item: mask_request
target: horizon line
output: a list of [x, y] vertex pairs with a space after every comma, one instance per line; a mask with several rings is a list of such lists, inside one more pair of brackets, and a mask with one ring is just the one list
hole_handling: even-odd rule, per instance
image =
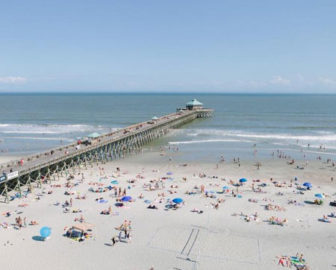
[[48, 92], [44, 91], [23, 91], [1, 92], [0, 90], [0, 95], [30, 94], [75, 94], [95, 94], [99, 95], [108, 94], [122, 94], [126, 95], [133, 94], [147, 94], [158, 95], [162, 94], [169, 95], [189, 95], [193, 94], [202, 95], [336, 95], [336, 93], [324, 92], [319, 93], [305, 92], [294, 92], [290, 93], [276, 92], [268, 93], [270, 92], [196, 92], [171, 92], [165, 91], [161, 92], [143, 91], [128, 91], [124, 92], [118, 91], [96, 91], [98, 92], [90, 91], [71, 91], [67, 92], [63, 91], [52, 91]]

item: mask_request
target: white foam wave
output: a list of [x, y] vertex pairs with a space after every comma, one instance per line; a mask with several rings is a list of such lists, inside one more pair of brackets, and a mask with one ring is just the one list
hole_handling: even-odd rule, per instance
[[256, 139], [268, 139], [283, 140], [308, 141], [306, 142], [313, 141], [317, 141], [321, 142], [328, 141], [336, 141], [336, 133], [320, 131], [318, 134], [314, 135], [313, 134], [307, 135], [297, 135], [282, 133], [253, 133], [235, 130], [226, 130], [206, 129], [202, 130], [201, 128], [197, 130], [185, 130], [188, 136], [205, 136], [228, 137], [232, 137]]
[[0, 133], [7, 134], [57, 134], [78, 133], [94, 131], [98, 131], [102, 132], [108, 130], [104, 127], [100, 126], [95, 126], [79, 124], [44, 124], [46, 125], [40, 124], [0, 124]]
[[169, 142], [170, 145], [189, 144], [193, 144], [206, 143], [223, 142], [251, 142], [249, 141], [245, 141], [233, 139], [210, 139], [208, 140], [202, 140], [184, 141], [177, 141]]
[[58, 138], [52, 137], [41, 137], [23, 136], [16, 136], [12, 137], [13, 136], [9, 137], [2, 137], [5, 139], [11, 139], [28, 140], [37, 140], [54, 141], [60, 141], [62, 140], [64, 142], [71, 142], [75, 141], [73, 139], [57, 137]]

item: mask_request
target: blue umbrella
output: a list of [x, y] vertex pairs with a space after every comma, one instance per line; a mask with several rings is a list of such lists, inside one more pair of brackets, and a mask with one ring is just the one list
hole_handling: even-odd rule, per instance
[[112, 179], [111, 184], [117, 185], [118, 183], [118, 181], [117, 180], [113, 180]]
[[40, 233], [41, 237], [46, 238], [50, 236], [51, 234], [51, 228], [47, 227], [43, 227], [40, 229]]
[[174, 198], [172, 201], [177, 204], [179, 204], [183, 202], [183, 199], [181, 198]]
[[125, 196], [121, 198], [121, 201], [128, 202], [132, 200], [132, 197], [130, 196]]
[[324, 198], [323, 194], [318, 193], [314, 195], [316, 196], [314, 197], [320, 198]]
[[303, 182], [303, 186], [308, 187], [306, 188], [311, 188], [312, 186], [313, 185], [309, 182], [305, 182], [304, 184]]
[[226, 190], [230, 188], [227, 186], [223, 186], [223, 190]]
[[242, 178], [238, 181], [241, 183], [243, 183], [247, 182], [247, 179], [246, 178]]
[[167, 172], [167, 175], [172, 175], [174, 173], [170, 172]]

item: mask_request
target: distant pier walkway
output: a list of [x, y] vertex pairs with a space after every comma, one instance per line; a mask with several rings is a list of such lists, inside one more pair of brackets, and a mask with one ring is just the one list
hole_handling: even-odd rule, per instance
[[202, 104], [196, 100], [187, 103], [186, 109], [178, 109], [176, 113], [169, 114], [158, 118], [154, 117], [148, 121], [132, 125], [114, 132], [96, 136], [93, 138], [63, 146], [41, 153], [25, 157], [24, 159], [0, 165], [0, 170], [4, 173], [0, 177], [0, 200], [7, 202], [10, 200], [9, 192], [15, 192], [17, 197], [22, 195], [22, 186], [28, 186], [28, 190], [32, 190], [32, 184], [36, 183], [37, 187], [41, 187], [43, 182], [49, 182], [55, 179], [62, 172], [71, 168], [80, 167], [80, 165], [98, 161], [108, 161], [121, 158], [128, 154], [140, 151], [142, 146], [168, 133], [170, 129], [176, 128], [197, 118], [204, 118], [212, 116], [213, 110], [203, 108]]

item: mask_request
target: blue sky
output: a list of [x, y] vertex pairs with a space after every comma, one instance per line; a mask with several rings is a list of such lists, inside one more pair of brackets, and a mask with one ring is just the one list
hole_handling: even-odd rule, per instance
[[0, 92], [56, 91], [125, 92], [246, 92], [289, 93], [305, 92], [314, 93], [336, 93], [336, 0], [295, 0], [244, 0], [222, 1], [212, 0], [207, 1], [191, 0], [129, 0], [112, 1], [60, 0], [54, 1], [13, 0], [0, 2]]

